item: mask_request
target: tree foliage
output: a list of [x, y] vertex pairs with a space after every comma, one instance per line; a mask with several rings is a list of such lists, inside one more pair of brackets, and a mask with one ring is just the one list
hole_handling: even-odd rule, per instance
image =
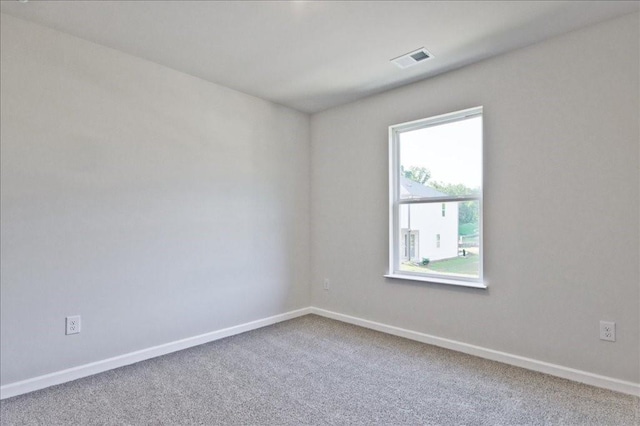
[[[479, 195], [479, 188], [470, 188], [462, 184], [447, 184], [435, 181], [431, 181], [429, 186], [448, 195], [460, 196], [469, 195]], [[471, 223], [477, 225], [479, 221], [479, 218], [477, 201], [465, 201], [459, 203], [459, 225]]]
[[424, 167], [412, 166], [406, 169], [402, 166], [401, 170], [404, 177], [413, 181], [417, 182], [421, 184], [425, 184], [430, 178], [431, 174], [430, 170]]
[[436, 181], [429, 182], [429, 186], [435, 189], [448, 195], [458, 196], [471, 195], [478, 195], [479, 189], [477, 188], [473, 189], [466, 186], [462, 184], [454, 184], [444, 183]]

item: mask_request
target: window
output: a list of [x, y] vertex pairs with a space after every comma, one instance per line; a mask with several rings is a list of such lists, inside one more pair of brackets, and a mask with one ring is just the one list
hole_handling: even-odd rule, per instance
[[[388, 277], [434, 282], [484, 288], [482, 254], [482, 191], [483, 112], [482, 107], [470, 109], [402, 124], [390, 126], [390, 249]], [[420, 240], [419, 234], [426, 236]]]
[[401, 251], [403, 260], [415, 261], [418, 257], [419, 251], [418, 253], [419, 242], [418, 231], [414, 230], [406, 229], [402, 229], [402, 249]]

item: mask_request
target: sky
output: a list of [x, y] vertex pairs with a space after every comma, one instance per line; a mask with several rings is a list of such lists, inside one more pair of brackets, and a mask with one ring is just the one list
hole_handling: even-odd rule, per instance
[[406, 169], [412, 166], [425, 167], [431, 171], [430, 181], [436, 181], [455, 184], [461, 183], [471, 188], [481, 187], [482, 178], [482, 117], [478, 116], [468, 119], [401, 133], [400, 138], [400, 164]]

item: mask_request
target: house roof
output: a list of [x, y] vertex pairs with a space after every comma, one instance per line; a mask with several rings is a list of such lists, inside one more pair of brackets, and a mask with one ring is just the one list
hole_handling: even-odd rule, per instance
[[401, 176], [400, 179], [400, 183], [401, 189], [403, 189], [412, 197], [418, 198], [441, 197], [449, 195], [444, 193], [443, 193], [432, 188], [419, 183], [405, 177]]

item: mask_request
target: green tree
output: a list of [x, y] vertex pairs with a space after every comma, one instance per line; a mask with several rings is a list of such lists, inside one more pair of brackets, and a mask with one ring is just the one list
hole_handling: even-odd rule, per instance
[[[448, 195], [460, 196], [469, 195], [475, 195], [479, 194], [479, 188], [470, 188], [462, 184], [446, 184], [441, 182], [431, 181], [429, 186]], [[477, 201], [465, 201], [459, 203], [459, 225], [470, 224], [478, 225], [479, 219]]]
[[448, 195], [458, 196], [471, 195], [479, 195], [479, 188], [470, 188], [462, 184], [452, 184], [444, 183], [436, 181], [430, 181], [429, 186], [435, 189]]
[[411, 180], [419, 183], [424, 185], [428, 181], [431, 176], [430, 170], [424, 167], [412, 166], [405, 170], [403, 165], [401, 166], [401, 170], [404, 177]]

